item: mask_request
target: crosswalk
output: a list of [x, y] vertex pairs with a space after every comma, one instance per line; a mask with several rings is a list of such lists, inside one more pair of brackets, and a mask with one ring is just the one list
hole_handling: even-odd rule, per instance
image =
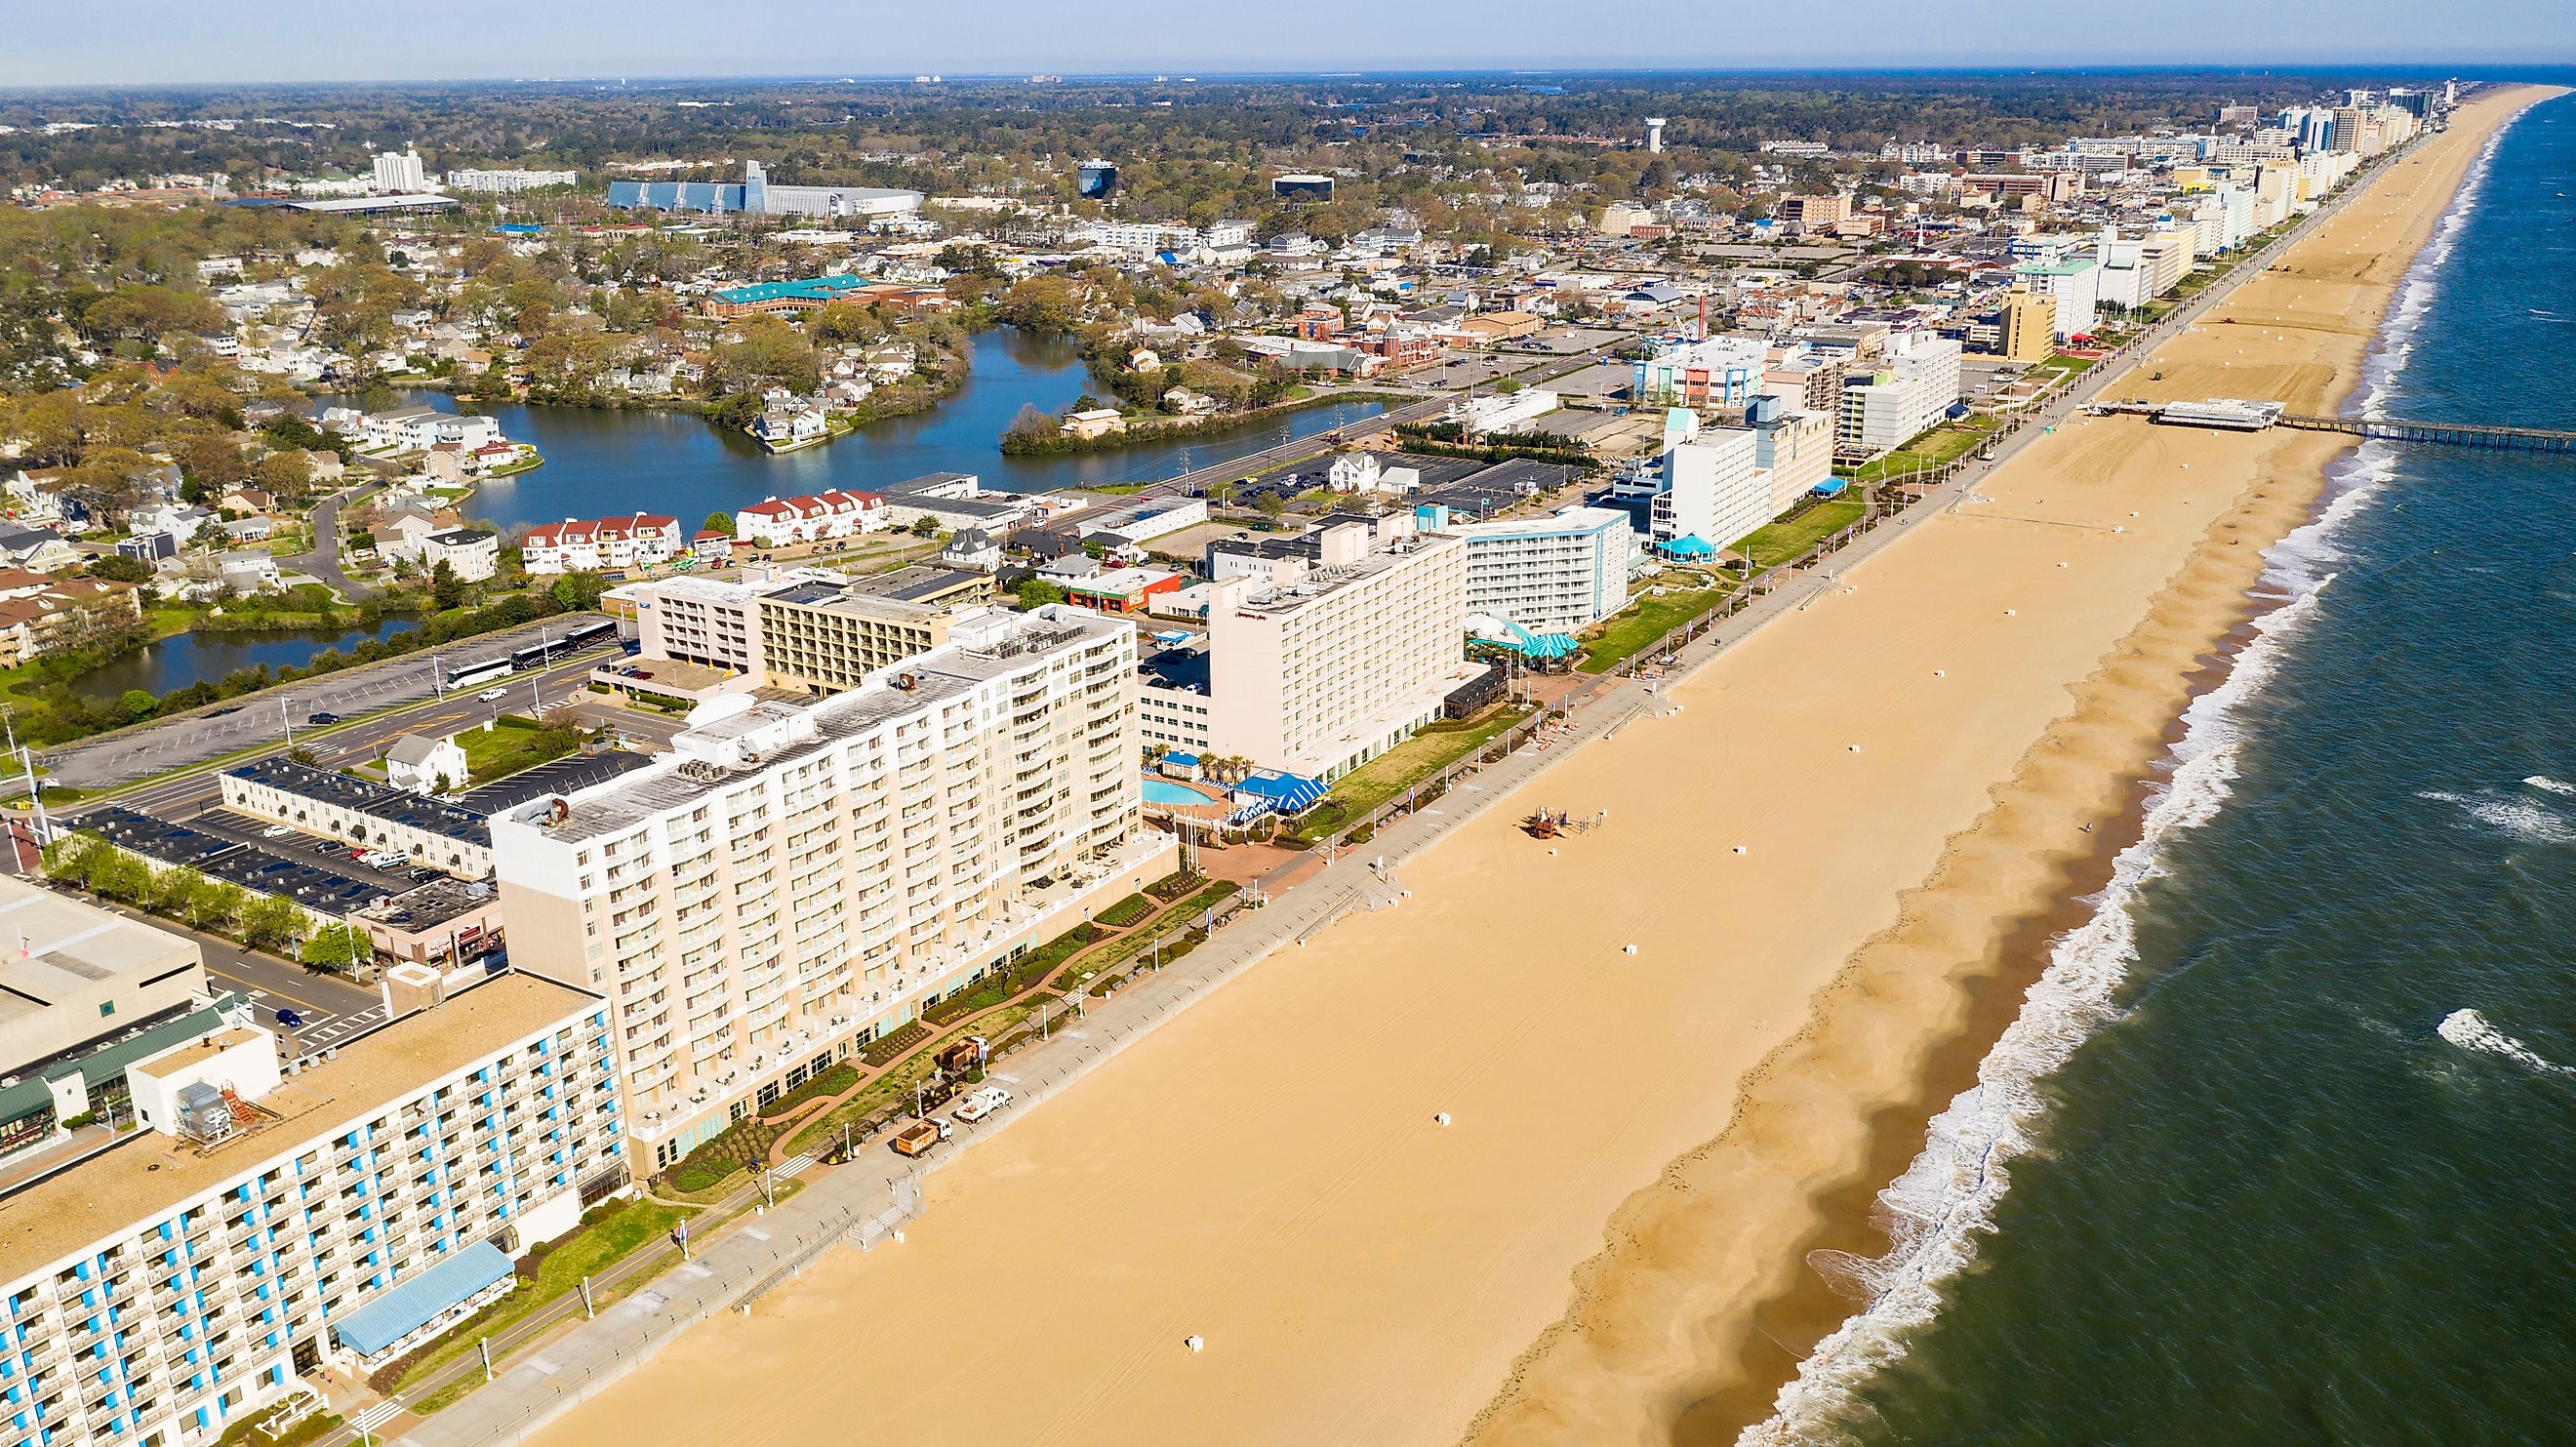
[[372, 1432], [379, 1429], [387, 1422], [402, 1414], [404, 1409], [397, 1400], [389, 1399], [358, 1410], [349, 1419], [350, 1425], [366, 1432]]
[[816, 1159], [814, 1152], [808, 1151], [791, 1157], [774, 1169], [773, 1175], [781, 1179], [792, 1179], [814, 1164]]

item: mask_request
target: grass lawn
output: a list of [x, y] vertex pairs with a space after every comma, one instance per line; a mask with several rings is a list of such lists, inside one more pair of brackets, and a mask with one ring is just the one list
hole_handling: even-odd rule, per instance
[[503, 717], [488, 730], [478, 728], [466, 729], [455, 736], [466, 754], [471, 783], [478, 785], [530, 768], [570, 751], [556, 748], [539, 737], [548, 731], [513, 717]]
[[1991, 425], [1960, 422], [1939, 427], [1913, 438], [1903, 447], [1865, 465], [1855, 473], [1855, 481], [1869, 482], [1935, 467], [1965, 454], [1983, 441]]
[[1737, 550], [1751, 555], [1758, 567], [1769, 568], [1799, 556], [1826, 536], [1849, 525], [1861, 516], [1863, 504], [1855, 499], [1819, 502], [1789, 519], [1769, 524], [1737, 544]]
[[[557, 1240], [540, 1264], [534, 1281], [523, 1279], [513, 1291], [446, 1334], [436, 1346], [422, 1353], [403, 1374], [404, 1385], [419, 1381], [441, 1364], [473, 1351], [476, 1338], [494, 1335], [537, 1311], [558, 1296], [576, 1290], [583, 1276], [598, 1274], [637, 1251], [659, 1249], [676, 1258], [679, 1250], [668, 1242], [669, 1232], [696, 1211], [638, 1199], [595, 1207], [588, 1222]], [[443, 1392], [423, 1403], [412, 1403], [414, 1411], [430, 1411], [447, 1404]], [[650, 1276], [628, 1278], [639, 1283]]]
[[1611, 670], [1647, 648], [1676, 627], [1703, 614], [1721, 602], [1730, 590], [1721, 586], [1694, 590], [1669, 590], [1662, 594], [1642, 597], [1623, 612], [1606, 621], [1586, 643], [1586, 657], [1576, 666], [1584, 672], [1597, 674]]
[[1470, 754], [1527, 716], [1526, 711], [1500, 707], [1490, 714], [1455, 727], [1430, 726], [1336, 781], [1324, 801], [1302, 818], [1292, 833], [1304, 838], [1319, 838], [1362, 816]]

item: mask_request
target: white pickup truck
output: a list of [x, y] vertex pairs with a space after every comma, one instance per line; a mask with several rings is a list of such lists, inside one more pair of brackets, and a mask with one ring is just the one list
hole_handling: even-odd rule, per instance
[[1008, 1092], [998, 1087], [986, 1086], [971, 1093], [950, 1113], [958, 1122], [971, 1124], [985, 1118], [1009, 1105], [1013, 1099]]

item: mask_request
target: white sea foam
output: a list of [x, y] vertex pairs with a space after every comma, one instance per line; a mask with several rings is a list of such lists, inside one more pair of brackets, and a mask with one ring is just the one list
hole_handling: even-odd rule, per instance
[[[1772, 1417], [1743, 1430], [1737, 1447], [1840, 1443], [1860, 1403], [1856, 1390], [1883, 1365], [1905, 1355], [1909, 1335], [1937, 1317], [1948, 1281], [1975, 1260], [1977, 1237], [1993, 1230], [1993, 1211], [2009, 1186], [2009, 1162], [2031, 1148], [2045, 1105], [2039, 1086], [2115, 1013], [2113, 997], [2135, 958], [2135, 905], [2147, 883], [2160, 875], [2165, 843], [2214, 819], [2231, 792], [2242, 742], [2239, 714], [2277, 672], [2284, 647], [2314, 613], [2344, 554], [2336, 539], [2344, 525], [2382, 493], [2394, 467], [2394, 448], [2367, 442], [2331, 480], [2332, 497], [2317, 517], [2266, 552], [2266, 585], [2288, 600], [2262, 618], [2222, 684], [2194, 701], [2171, 753], [2168, 779], [2148, 805], [2141, 838], [2120, 853], [2087, 921], [2057, 940], [2019, 1015], [1980, 1064], [1977, 1081], [1930, 1122], [1924, 1151], [1880, 1196], [1878, 1217], [1892, 1248], [1874, 1261], [1844, 1256], [1815, 1262], [1866, 1290], [1869, 1303], [1817, 1346], [1777, 1397]], [[2371, 416], [2404, 363], [2467, 217], [2476, 206], [2505, 127], [2488, 140], [2398, 291], [2363, 374], [2352, 411]]]
[[2418, 797], [2431, 801], [2453, 804], [2481, 825], [2526, 841], [2541, 843], [2563, 843], [2576, 841], [2576, 831], [2561, 815], [2530, 800], [2490, 793], [2464, 794], [2441, 790], [2420, 791]]
[[2518, 1040], [2495, 1029], [2477, 1010], [2464, 1008], [2447, 1015], [2438, 1025], [2437, 1032], [2444, 1040], [2460, 1048], [2498, 1055], [2542, 1074], [2576, 1075], [2576, 1068], [2549, 1061]]
[[2540, 775], [2525, 777], [2521, 782], [2526, 785], [2550, 793], [2563, 796], [2576, 796], [2576, 785]]

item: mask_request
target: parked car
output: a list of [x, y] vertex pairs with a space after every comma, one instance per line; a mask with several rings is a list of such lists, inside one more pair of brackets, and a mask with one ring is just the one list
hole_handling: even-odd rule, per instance
[[970, 1124], [985, 1118], [1009, 1105], [1013, 1099], [1008, 1092], [998, 1087], [986, 1086], [971, 1093], [951, 1114], [958, 1122]]
[[276, 838], [284, 836], [293, 832], [289, 826], [281, 825], [275, 825], [263, 830], [262, 838]]
[[308, 725], [329, 725], [341, 722], [341, 716], [333, 712], [324, 711], [314, 713], [308, 717]]

